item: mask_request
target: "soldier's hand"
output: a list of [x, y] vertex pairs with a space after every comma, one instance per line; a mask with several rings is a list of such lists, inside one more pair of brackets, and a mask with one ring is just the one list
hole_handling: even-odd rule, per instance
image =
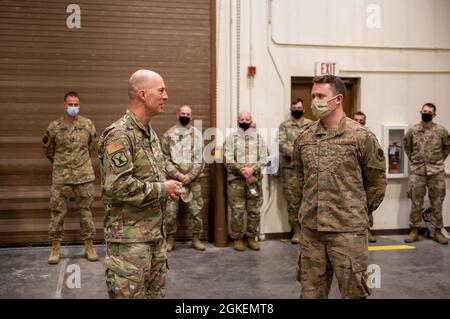
[[177, 180], [181, 182], [183, 182], [186, 176], [185, 174], [179, 173], [177, 176]]
[[173, 200], [178, 199], [181, 194], [181, 191], [182, 183], [178, 181], [174, 180], [169, 180], [165, 182], [166, 188], [166, 197]]
[[253, 175], [254, 171], [253, 168], [249, 167], [245, 167], [241, 169], [241, 173], [246, 179]]
[[180, 197], [178, 196], [177, 196], [174, 194], [170, 195], [166, 198], [169, 200], [172, 200], [173, 201], [178, 199]]
[[183, 184], [186, 185], [190, 183], [191, 181], [190, 177], [187, 173], [186, 175], [185, 173], [184, 178], [182, 181]]
[[250, 185], [256, 182], [257, 180], [258, 179], [254, 176], [248, 176], [250, 177], [246, 178], [247, 183]]

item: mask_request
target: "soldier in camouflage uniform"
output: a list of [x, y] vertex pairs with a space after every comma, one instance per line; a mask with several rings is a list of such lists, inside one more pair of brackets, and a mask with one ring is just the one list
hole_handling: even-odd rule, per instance
[[[374, 223], [373, 214], [370, 214], [369, 217], [369, 222], [368, 237], [368, 241], [371, 243], [375, 243], [376, 241], [376, 237], [372, 234], [371, 229], [373, 227]], [[359, 111], [354, 113], [353, 118], [354, 120], [364, 126], [366, 125], [366, 115], [362, 112]]]
[[[202, 230], [202, 223], [201, 212], [203, 205], [203, 200], [201, 190], [201, 179], [204, 166], [203, 157], [203, 144], [202, 133], [191, 124], [192, 118], [192, 110], [189, 106], [185, 105], [180, 107], [179, 111], [177, 115], [179, 123], [170, 128], [163, 136], [161, 140], [161, 146], [166, 162], [166, 171], [168, 176], [183, 183], [183, 188], [187, 196], [181, 196], [181, 200], [186, 204], [189, 216], [189, 224], [192, 235], [192, 247], [201, 251], [205, 250], [205, 246], [201, 242], [199, 237]], [[175, 241], [174, 237], [177, 230], [177, 215], [179, 208], [179, 200], [167, 202], [166, 215], [167, 245], [167, 251], [173, 251]]]
[[[252, 250], [260, 250], [257, 238], [259, 234], [260, 218], [260, 209], [263, 203], [262, 182], [262, 172], [263, 168], [268, 162], [269, 155], [267, 147], [261, 135], [257, 133], [254, 128], [250, 128], [252, 121], [252, 117], [250, 113], [246, 112], [240, 112], [238, 119], [238, 124], [240, 128], [237, 132], [230, 135], [224, 143], [223, 147], [224, 161], [227, 171], [228, 189], [227, 187], [228, 201], [231, 208], [231, 236], [234, 240], [233, 248], [238, 251], [244, 251], [243, 235], [247, 235], [248, 245]], [[246, 227], [245, 226], [245, 214], [247, 214]]]
[[300, 242], [301, 246], [298, 262], [297, 280], [301, 283], [301, 298], [328, 298], [334, 272], [337, 278], [342, 298], [365, 298], [371, 293], [367, 283], [368, 251], [367, 229], [369, 225], [369, 216], [382, 202], [386, 188], [385, 159], [383, 151], [373, 134], [366, 128], [346, 116], [343, 110], [343, 103], [345, 92], [345, 85], [339, 77], [327, 75], [314, 78], [312, 90], [312, 110], [314, 115], [320, 119], [307, 128], [296, 140], [294, 146], [294, 160], [300, 175], [300, 203], [299, 218], [302, 229]]
[[163, 104], [168, 99], [163, 80], [157, 73], [147, 70], [138, 70], [129, 78], [129, 108], [124, 116], [104, 130], [99, 141], [99, 156], [101, 164], [102, 193], [105, 209], [104, 227], [107, 250], [105, 261], [107, 287], [110, 298], [163, 298], [165, 294], [165, 281], [167, 266], [165, 232], [163, 219], [166, 199], [176, 200], [181, 193], [181, 183], [173, 180], [166, 181], [163, 156], [157, 135], [152, 128], [149, 121], [156, 115], [163, 112]]
[[433, 119], [436, 115], [436, 106], [431, 103], [427, 103], [422, 106], [421, 115], [423, 120], [407, 131], [403, 141], [406, 153], [410, 162], [410, 170], [408, 190], [408, 197], [410, 197], [412, 202], [412, 207], [410, 215], [410, 223], [411, 231], [409, 235], [405, 238], [405, 242], [410, 243], [419, 240], [419, 227], [422, 221], [421, 213], [427, 188], [432, 210], [431, 226], [434, 231], [434, 240], [441, 244], [448, 244], [448, 241], [440, 231], [443, 226], [442, 207], [446, 192], [444, 161], [450, 153], [450, 138], [447, 129], [440, 125], [433, 122]]
[[43, 138], [43, 147], [45, 155], [53, 165], [51, 197], [50, 201], [51, 207], [51, 216], [49, 238], [52, 242], [52, 250], [48, 260], [49, 264], [58, 264], [60, 256], [60, 246], [64, 236], [64, 218], [67, 212], [67, 202], [71, 199], [75, 200], [80, 210], [80, 229], [81, 239], [84, 240], [85, 255], [89, 261], [96, 261], [98, 257], [94, 249], [92, 241], [95, 235], [95, 228], [91, 211], [91, 206], [94, 199], [94, 184], [95, 177], [89, 153], [96, 152], [97, 142], [97, 135], [96, 130], [91, 120], [78, 114], [80, 106], [79, 97], [76, 92], [71, 91], [66, 94], [64, 98], [66, 112], [63, 117], [50, 123]]
[[298, 188], [299, 180], [298, 171], [294, 168], [292, 160], [294, 141], [303, 128], [308, 124], [313, 122], [303, 116], [303, 100], [299, 98], [293, 101], [290, 108], [291, 113], [291, 117], [279, 125], [279, 135], [278, 139], [281, 162], [282, 183], [284, 196], [286, 196], [289, 221], [293, 234], [291, 242], [295, 244], [299, 243], [300, 237], [300, 226], [298, 220], [298, 211], [300, 204], [299, 200], [300, 198], [300, 189]]

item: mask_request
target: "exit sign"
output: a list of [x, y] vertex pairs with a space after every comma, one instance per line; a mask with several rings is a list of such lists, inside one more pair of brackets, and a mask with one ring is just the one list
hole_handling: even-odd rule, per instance
[[339, 73], [338, 64], [335, 62], [316, 62], [315, 75], [339, 75]]

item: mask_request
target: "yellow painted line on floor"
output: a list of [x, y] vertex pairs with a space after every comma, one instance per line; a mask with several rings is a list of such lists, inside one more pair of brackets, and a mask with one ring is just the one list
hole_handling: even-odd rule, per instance
[[403, 245], [386, 245], [384, 246], [369, 246], [368, 249], [370, 251], [377, 251], [394, 250], [407, 250], [416, 249], [416, 247], [415, 246]]

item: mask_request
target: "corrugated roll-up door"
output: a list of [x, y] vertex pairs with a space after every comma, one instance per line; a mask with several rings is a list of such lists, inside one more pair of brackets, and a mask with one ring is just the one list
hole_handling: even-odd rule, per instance
[[[68, 28], [67, 17], [74, 26], [77, 11], [66, 12], [70, 3], [58, 0], [36, 1], [1, 0], [0, 5], [0, 244], [31, 244], [47, 242], [50, 212], [49, 204], [52, 168], [41, 149], [42, 137], [49, 123], [63, 114], [63, 95], [71, 89], [80, 94], [81, 109], [80, 114], [92, 119], [99, 133], [124, 113], [127, 106], [127, 82], [130, 75], [139, 68], [150, 69], [160, 73], [165, 81], [169, 97], [164, 114], [153, 119], [152, 124], [160, 137], [176, 120], [175, 116], [178, 106], [188, 104], [193, 107], [195, 119], [202, 120], [204, 129], [211, 125], [212, 107], [211, 102], [212, 60], [213, 0], [196, 0], [132, 1], [80, 0], [75, 2], [80, 8], [80, 28]], [[96, 240], [103, 240], [103, 205], [100, 197], [99, 160], [93, 157], [96, 176], [96, 197], [93, 207], [93, 211], [97, 232]], [[203, 239], [211, 232], [210, 197], [212, 193], [209, 167], [203, 183], [205, 206], [202, 212], [204, 223]], [[65, 241], [79, 241], [79, 215], [72, 204], [65, 221]], [[181, 214], [178, 238], [189, 236], [186, 216]]]

